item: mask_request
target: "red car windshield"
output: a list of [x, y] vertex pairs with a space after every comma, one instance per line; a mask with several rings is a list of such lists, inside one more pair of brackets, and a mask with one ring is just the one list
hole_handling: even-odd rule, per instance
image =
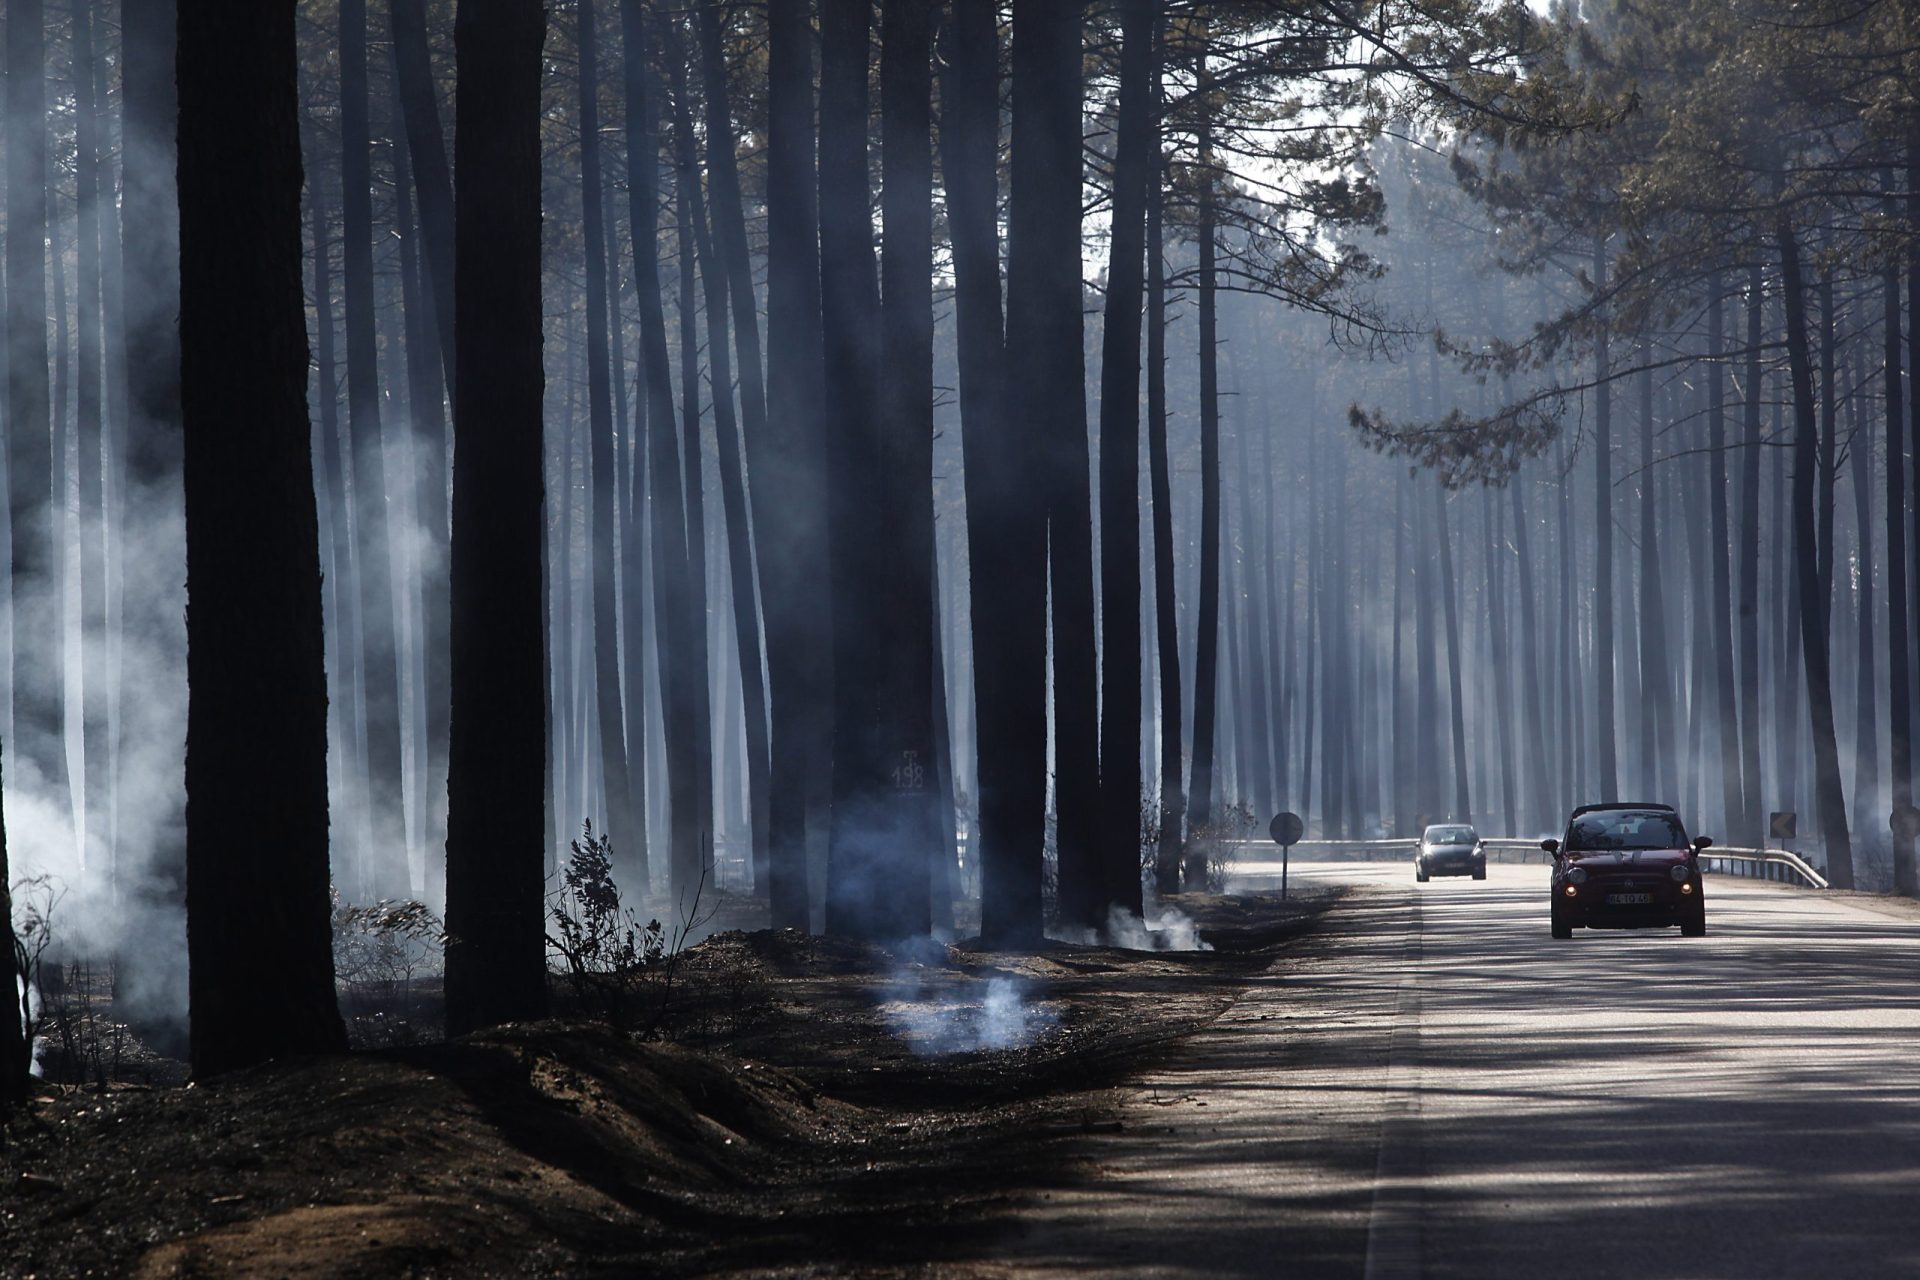
[[1676, 818], [1670, 814], [1655, 812], [1609, 811], [1583, 815], [1573, 820], [1569, 828], [1566, 846], [1570, 851], [1663, 850], [1685, 848], [1687, 841], [1684, 832]]

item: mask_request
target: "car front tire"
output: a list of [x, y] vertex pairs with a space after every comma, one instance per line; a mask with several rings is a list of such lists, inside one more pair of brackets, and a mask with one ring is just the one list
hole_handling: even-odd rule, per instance
[[1419, 883], [1428, 883], [1430, 876], [1423, 862], [1416, 862], [1416, 881]]
[[1706, 935], [1706, 925], [1704, 907], [1703, 902], [1683, 918], [1681, 924], [1681, 933], [1683, 937], [1701, 937]]
[[1475, 868], [1472, 874], [1474, 880], [1484, 881], [1486, 878], [1486, 869], [1484, 865], [1480, 865]]
[[1551, 912], [1550, 917], [1551, 936], [1556, 939], [1571, 939], [1573, 935], [1573, 926], [1570, 917], [1556, 906]]

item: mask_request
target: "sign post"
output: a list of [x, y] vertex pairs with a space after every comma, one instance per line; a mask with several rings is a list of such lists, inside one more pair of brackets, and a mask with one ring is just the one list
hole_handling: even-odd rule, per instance
[[1282, 847], [1283, 855], [1282, 894], [1283, 902], [1288, 896], [1288, 876], [1291, 845], [1300, 841], [1304, 828], [1303, 820], [1296, 814], [1289, 811], [1278, 814], [1272, 821], [1269, 830], [1271, 838]]

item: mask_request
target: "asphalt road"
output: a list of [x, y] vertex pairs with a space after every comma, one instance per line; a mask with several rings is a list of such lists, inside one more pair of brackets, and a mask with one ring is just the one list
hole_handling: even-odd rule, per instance
[[1543, 866], [1493, 866], [1486, 882], [1449, 878], [1416, 887], [1407, 863], [1294, 865], [1294, 876], [1352, 882], [1358, 890], [1127, 1104], [1122, 1132], [1082, 1138], [1067, 1176], [1030, 1196], [992, 1256], [953, 1269], [965, 1275], [1395, 1277], [1920, 1277], [1920, 921], [1810, 891], [1712, 876], [1708, 882], [1709, 936], [1682, 940], [1677, 929], [1548, 936]]

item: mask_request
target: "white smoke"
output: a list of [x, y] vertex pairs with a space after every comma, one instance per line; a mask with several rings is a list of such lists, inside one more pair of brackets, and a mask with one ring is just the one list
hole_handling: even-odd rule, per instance
[[[930, 1056], [1024, 1047], [1043, 1035], [1057, 1023], [1052, 1013], [1027, 1001], [1017, 980], [1003, 976], [987, 979], [983, 991], [960, 992], [949, 986], [933, 987], [920, 972], [905, 968], [893, 976], [880, 1011], [894, 1033], [919, 1055]], [[968, 982], [966, 987], [977, 989], [980, 984]]]
[[1148, 895], [1142, 915], [1134, 915], [1117, 906], [1110, 908], [1104, 928], [1100, 930], [1055, 925], [1047, 935], [1058, 940], [1089, 946], [1104, 946], [1136, 951], [1181, 952], [1212, 951], [1212, 946], [1201, 937], [1199, 925], [1174, 906], [1161, 904]]

